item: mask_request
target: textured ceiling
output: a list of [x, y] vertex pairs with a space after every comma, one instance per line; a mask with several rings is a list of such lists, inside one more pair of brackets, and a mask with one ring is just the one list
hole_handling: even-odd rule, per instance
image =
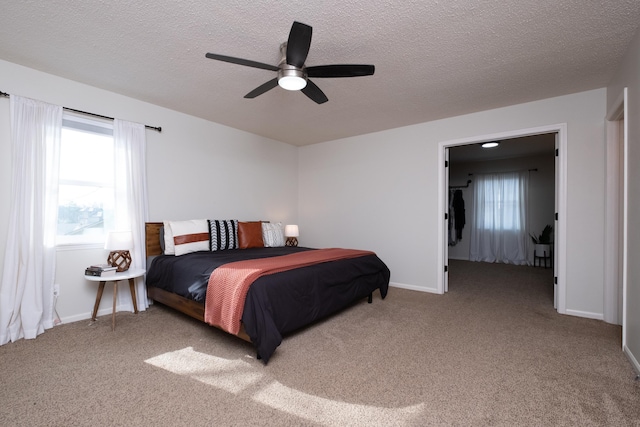
[[[135, 2], [128, 0], [24, 0], [18, 1], [0, 0], [2, 13], [0, 29], [0, 59], [13, 62], [291, 144], [299, 146], [602, 87], [608, 83], [640, 22], [640, 0], [507, 0], [500, 1], [440, 0], [330, 0], [326, 1], [162, 0]], [[286, 40], [293, 20], [313, 26], [313, 37], [306, 66], [340, 63], [363, 63], [376, 65], [375, 76], [341, 79], [314, 79], [330, 100], [319, 106], [300, 93], [276, 88], [254, 99], [243, 99], [244, 94], [276, 76], [273, 72], [205, 59], [206, 51], [277, 65], [279, 58], [279, 45]]]

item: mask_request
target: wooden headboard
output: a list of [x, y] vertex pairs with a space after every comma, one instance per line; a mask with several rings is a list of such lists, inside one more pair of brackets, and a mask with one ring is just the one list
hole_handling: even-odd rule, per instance
[[[159, 288], [151, 287], [147, 287], [147, 294], [149, 298], [173, 308], [190, 316], [200, 321], [204, 322], [204, 303], [193, 301]], [[160, 230], [164, 223], [162, 222], [147, 222], [145, 225], [145, 237], [146, 257], [150, 256], [163, 255], [163, 251], [160, 245]], [[237, 336], [245, 341], [252, 342], [244, 328], [243, 323]]]
[[160, 230], [163, 225], [163, 222], [146, 222], [145, 225], [145, 240], [146, 256], [149, 257], [149, 256], [162, 255], [163, 253], [162, 249], [160, 245]]

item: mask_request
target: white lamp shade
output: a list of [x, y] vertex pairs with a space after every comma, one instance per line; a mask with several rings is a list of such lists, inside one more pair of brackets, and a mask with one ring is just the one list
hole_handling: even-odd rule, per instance
[[133, 248], [133, 239], [131, 231], [113, 231], [108, 233], [107, 239], [105, 245], [105, 249], [110, 250], [129, 250]]
[[285, 228], [285, 236], [288, 237], [298, 237], [299, 235], [299, 230], [297, 225], [286, 225]]

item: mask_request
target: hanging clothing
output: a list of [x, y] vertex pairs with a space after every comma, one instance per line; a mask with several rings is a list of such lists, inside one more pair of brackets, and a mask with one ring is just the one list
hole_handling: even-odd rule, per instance
[[449, 189], [448, 208], [448, 246], [455, 246], [462, 238], [462, 230], [464, 227], [466, 222], [465, 215], [464, 201], [462, 196], [463, 194], [462, 190], [458, 189]]
[[453, 208], [454, 214], [455, 233], [455, 237], [456, 243], [462, 239], [462, 231], [464, 227], [466, 222], [465, 215], [465, 207], [462, 190], [458, 189], [454, 192], [453, 199], [451, 204]]
[[448, 197], [448, 234], [447, 232], [448, 239], [448, 246], [454, 246], [457, 244], [455, 228], [455, 216], [453, 206], [453, 200], [454, 190], [449, 189]]

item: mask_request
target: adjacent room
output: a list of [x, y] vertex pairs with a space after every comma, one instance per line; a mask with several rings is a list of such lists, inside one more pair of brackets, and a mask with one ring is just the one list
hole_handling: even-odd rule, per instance
[[640, 3], [636, 1], [433, 1], [213, 2], [52, 1], [3, 3], [0, 31], [0, 216], [0, 425], [129, 425], [417, 426], [435, 425], [637, 425], [640, 414], [640, 171], [640, 44]]
[[[555, 157], [556, 134], [550, 133], [485, 143], [456, 146], [448, 149], [449, 166], [448, 193], [449, 219], [447, 241], [449, 276], [452, 270], [458, 270], [465, 277], [476, 275], [489, 277], [497, 264], [510, 264], [523, 267], [510, 269], [515, 275], [502, 285], [507, 287], [532, 273], [531, 268], [549, 269], [548, 275], [538, 272], [542, 283], [532, 289], [546, 296], [550, 296], [549, 303], [557, 307], [554, 297], [554, 259], [553, 254], [556, 192]], [[448, 283], [449, 289], [458, 285], [449, 278]], [[482, 265], [472, 265], [471, 262], [482, 262]]]

